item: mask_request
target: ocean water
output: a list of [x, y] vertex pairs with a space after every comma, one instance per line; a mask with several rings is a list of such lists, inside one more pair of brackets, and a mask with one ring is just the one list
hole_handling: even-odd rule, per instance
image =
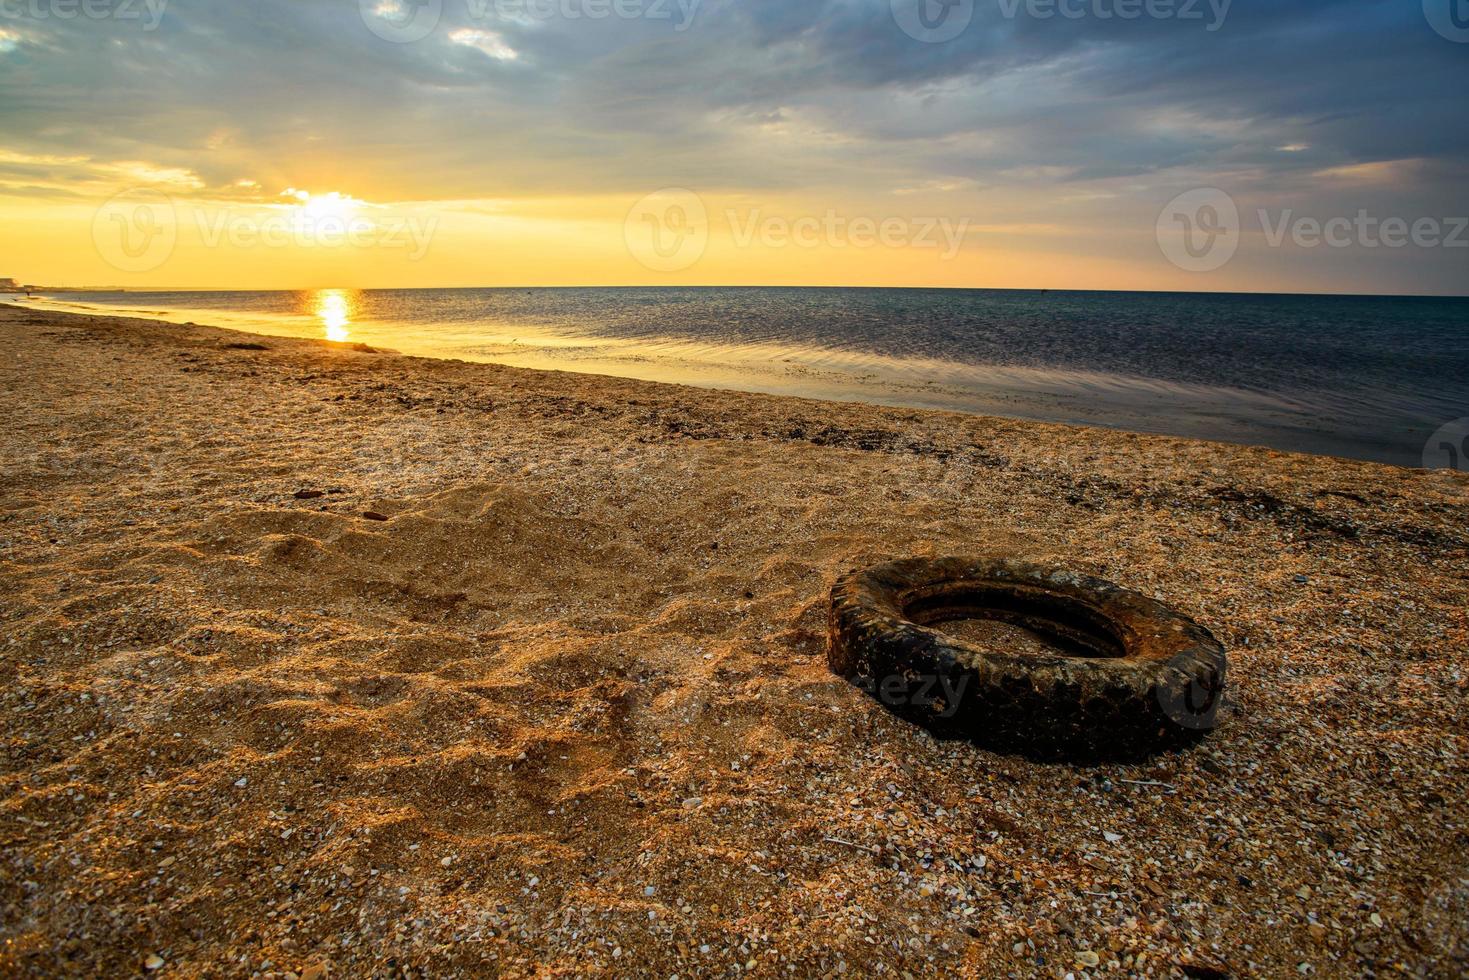
[[362, 342], [407, 353], [840, 400], [955, 410], [1103, 426], [1418, 466], [1430, 437], [1445, 424], [1469, 416], [1469, 299], [984, 290], [809, 288], [639, 288], [511, 289], [464, 289], [273, 292], [54, 293], [26, 302], [55, 308], [138, 312], [271, 334]]

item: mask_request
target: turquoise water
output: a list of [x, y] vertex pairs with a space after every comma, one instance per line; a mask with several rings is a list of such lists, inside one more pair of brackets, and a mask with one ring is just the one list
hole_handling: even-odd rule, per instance
[[939, 408], [1098, 425], [1420, 466], [1424, 444], [1441, 425], [1469, 415], [1469, 299], [1026, 291], [751, 288], [587, 288], [257, 292], [56, 293], [34, 302], [75, 308], [138, 311], [273, 334], [361, 341], [410, 353], [883, 404]]

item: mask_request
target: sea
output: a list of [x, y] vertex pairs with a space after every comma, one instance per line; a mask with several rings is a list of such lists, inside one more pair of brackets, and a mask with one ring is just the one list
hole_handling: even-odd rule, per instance
[[501, 288], [268, 291], [53, 292], [2, 300], [53, 309], [147, 315], [281, 336], [321, 338], [428, 356], [832, 400], [1007, 416], [1178, 436], [1412, 466], [1466, 464], [1443, 456], [1442, 446], [1469, 437], [1469, 298], [873, 288], [710, 288]]

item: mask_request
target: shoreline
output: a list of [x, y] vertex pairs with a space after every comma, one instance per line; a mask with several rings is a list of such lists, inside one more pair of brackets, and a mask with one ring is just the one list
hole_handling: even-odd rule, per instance
[[1461, 411], [1450, 397], [1408, 399], [1400, 392], [1373, 391], [1351, 399], [1335, 388], [1285, 387], [1147, 375], [1116, 366], [1010, 363], [969, 363], [915, 351], [903, 354], [806, 342], [702, 338], [677, 332], [642, 337], [548, 321], [541, 323], [491, 318], [472, 327], [452, 321], [394, 319], [386, 308], [347, 323], [348, 300], [335, 296], [342, 322], [325, 323], [313, 300], [285, 313], [284, 308], [250, 309], [248, 298], [227, 309], [193, 308], [161, 295], [154, 309], [87, 309], [85, 303], [43, 298], [23, 307], [89, 315], [157, 318], [179, 324], [198, 322], [265, 336], [316, 339], [328, 334], [415, 356], [686, 385], [703, 388], [905, 409], [929, 410], [1094, 427], [1416, 467], [1422, 464], [1424, 444], [1443, 418]]
[[[1300, 452], [1250, 443], [1131, 428], [1122, 422], [1041, 417], [1004, 411], [1007, 402], [1029, 398], [1035, 406], [1058, 406], [1066, 400], [1064, 381], [1093, 395], [1108, 388], [1132, 389], [1136, 398], [1164, 396], [1168, 391], [1191, 392], [1197, 397], [1211, 396], [1223, 402], [1233, 399], [1259, 401], [1262, 406], [1283, 404], [1284, 398], [1222, 387], [1069, 369], [965, 365], [915, 357], [902, 362], [903, 367], [931, 373], [968, 373], [988, 376], [988, 394], [970, 393], [974, 408], [962, 409], [941, 404], [943, 388], [889, 379], [886, 394], [844, 397], [839, 386], [827, 394], [785, 390], [777, 386], [742, 386], [734, 374], [739, 367], [731, 362], [725, 380], [700, 382], [676, 375], [696, 372], [698, 368], [673, 357], [663, 371], [644, 367], [645, 374], [627, 373], [628, 364], [577, 369], [570, 363], [537, 363], [533, 354], [523, 355], [511, 345], [485, 342], [483, 349], [500, 348], [499, 353], [476, 358], [366, 344], [378, 352], [420, 359], [466, 364], [490, 364], [530, 371], [573, 374], [701, 390], [795, 399], [808, 402], [1004, 419], [1218, 443], [1223, 445], [1279, 452]], [[106, 318], [134, 319], [223, 330], [263, 340], [289, 339], [352, 347], [352, 341], [336, 341], [293, 333], [262, 332], [263, 323], [202, 324], [187, 318], [208, 315], [208, 311], [106, 311], [31, 306], [19, 308], [51, 313]], [[824, 372], [803, 364], [795, 372], [802, 376], [800, 387], [823, 387], [816, 376]], [[1305, 455], [1397, 465], [1386, 461], [1303, 451]], [[639, 355], [637, 342], [625, 342], [630, 349], [624, 362], [650, 361]], [[857, 375], [861, 368], [853, 365], [830, 373]], [[757, 349], [733, 347], [729, 350], [749, 354]], [[720, 374], [717, 366], [703, 365], [707, 373]], [[578, 338], [561, 338], [570, 347], [577, 346]], [[911, 401], [921, 396], [930, 399], [926, 402]], [[897, 359], [875, 358], [897, 364]], [[779, 356], [766, 350], [766, 357]]]
[[[696, 290], [740, 289], [754, 290], [775, 289], [802, 290], [892, 290], [974, 292], [1087, 293], [1185, 296], [1192, 295], [1367, 299], [1469, 299], [1469, 294], [1288, 292], [1165, 290], [1111, 289], [1076, 289], [1045, 287], [951, 286], [879, 286], [833, 283], [784, 286], [754, 285], [721, 285], [704, 283], [675, 287]], [[675, 288], [669, 283], [630, 286], [625, 284], [526, 285], [522, 284], [499, 286], [471, 285], [436, 286], [312, 287], [283, 287], [258, 290], [265, 292], [315, 292], [329, 288], [393, 291], [438, 290], [472, 291], [486, 289], [589, 290]], [[151, 287], [103, 287], [47, 287], [42, 290], [55, 293], [172, 292], [218, 293], [237, 291], [223, 286]]]
[[[425, 358], [207, 327], [0, 306], [0, 404], [9, 419], [0, 469], [0, 713], [9, 727], [0, 782], [0, 968], [10, 975], [137, 972], [152, 955], [181, 975], [352, 976], [399, 967], [439, 974], [662, 974], [1079, 974], [1092, 955], [1109, 971], [1168, 977], [1186, 969], [1354, 976], [1368, 969], [1450, 974], [1469, 963], [1469, 834], [1465, 576], [1469, 547], [1469, 478], [1367, 462], [996, 417], [819, 401]], [[843, 571], [894, 557], [943, 554], [1009, 555], [1101, 576], [1163, 599], [1210, 628], [1229, 649], [1238, 717], [1195, 749], [1132, 766], [1060, 767], [932, 740], [828, 673], [824, 652], [826, 593]]]

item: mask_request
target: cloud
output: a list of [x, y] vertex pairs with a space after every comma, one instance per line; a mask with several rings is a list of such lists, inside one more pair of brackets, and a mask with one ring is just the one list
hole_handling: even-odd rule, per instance
[[[1287, 0], [1231, 5], [1218, 30], [1176, 18], [1035, 17], [1024, 2], [976, 0], [972, 24], [947, 44], [922, 44], [898, 29], [889, 0], [562, 1], [501, 17], [495, 1], [444, 0], [438, 28], [418, 42], [394, 44], [369, 31], [358, 0], [173, 0], [155, 31], [136, 22], [29, 20], [0, 30], [0, 144], [11, 153], [141, 162], [159, 175], [192, 174], [203, 194], [253, 181], [264, 187], [335, 187], [370, 200], [465, 200], [644, 193], [665, 186], [695, 186], [723, 193], [958, 198], [979, 201], [1019, 186], [1074, 210], [1098, 201], [1133, 200], [1140, 216], [1179, 183], [1227, 183], [1245, 195], [1288, 188], [1310, 202], [1312, 174], [1353, 172], [1413, 159], [1414, 206], [1462, 211], [1462, 181], [1469, 168], [1469, 111], [1461, 92], [1469, 47], [1447, 43], [1426, 26], [1418, 3]], [[68, 183], [62, 166], [4, 164], [0, 177], [31, 188]], [[1003, 224], [1055, 223], [1053, 214]], [[1086, 11], [1104, 10], [1110, 0], [1086, 0]], [[1076, 220], [1102, 220], [1098, 212], [1079, 210]]]
[[507, 44], [502, 36], [494, 31], [470, 28], [459, 28], [449, 34], [449, 39], [454, 43], [476, 49], [496, 61], [513, 61], [519, 58], [518, 52]]
[[[1409, 19], [1381, 4], [1347, 5], [1281, 0], [1265, 10], [1234, 8], [1221, 31], [1179, 21], [1005, 18], [1002, 4], [980, 2], [971, 28], [950, 44], [921, 44], [897, 29], [887, 0], [837, 0], [797, 4], [776, 0], [711, 3], [687, 32], [652, 19], [473, 20], [469, 6], [447, 0], [440, 29], [416, 44], [387, 44], [366, 30], [358, 4], [257, 0], [251, 4], [174, 3], [157, 33], [109, 23], [99, 32], [57, 20], [39, 24], [57, 43], [29, 69], [35, 82], [0, 110], [12, 139], [72, 146], [81, 138], [97, 153], [122, 154], [146, 146], [162, 154], [162, 166], [190, 165], [211, 174], [222, 162], [208, 159], [221, 116], [229, 120], [234, 145], [289, 158], [314, 141], [356, 152], [367, 148], [463, 191], [479, 169], [504, 164], [503, 179], [512, 185], [534, 171], [577, 182], [569, 170], [588, 162], [630, 175], [698, 169], [719, 181], [745, 175], [763, 137], [796, 155], [764, 162], [774, 183], [801, 182], [826, 145], [841, 139], [852, 159], [881, 159], [913, 167], [912, 181], [980, 179], [985, 171], [1051, 166], [1084, 180], [1212, 160], [1282, 166], [1356, 163], [1406, 156], [1464, 157], [1469, 136], [1457, 87], [1463, 56]], [[1279, 161], [1276, 146], [1311, 146], [1310, 161]], [[58, 115], [85, 121], [90, 135], [56, 125]], [[1365, 69], [1372, 86], [1342, 84]], [[490, 68], [524, 61], [513, 77]], [[485, 56], [478, 66], [456, 50]]]

